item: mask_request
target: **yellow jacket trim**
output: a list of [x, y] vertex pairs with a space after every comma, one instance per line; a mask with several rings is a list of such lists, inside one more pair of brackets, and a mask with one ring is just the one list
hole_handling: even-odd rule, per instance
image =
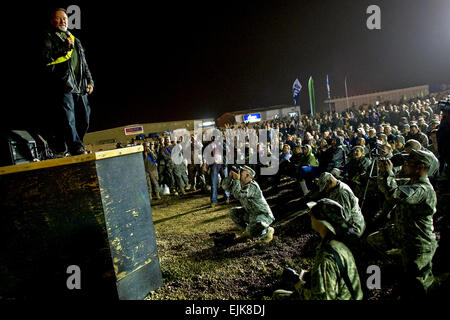
[[[73, 49], [69, 50], [66, 55], [58, 58], [50, 63], [47, 64], [47, 66], [48, 66], [61, 63], [66, 61], [70, 59], [73, 51]], [[70, 35], [69, 35], [71, 38], [75, 43], [75, 38], [71, 33]]]

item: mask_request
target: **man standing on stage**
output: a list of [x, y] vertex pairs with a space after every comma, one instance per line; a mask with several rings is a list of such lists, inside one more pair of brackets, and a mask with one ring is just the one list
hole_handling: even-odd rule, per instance
[[51, 108], [49, 113], [55, 121], [46, 129], [53, 128], [49, 140], [49, 145], [58, 156], [64, 156], [69, 152], [71, 156], [87, 153], [82, 142], [89, 126], [90, 109], [87, 96], [93, 92], [94, 83], [86, 61], [84, 50], [79, 39], [75, 38], [67, 29], [68, 17], [65, 9], [59, 8], [54, 11], [50, 21], [51, 27], [44, 36], [42, 59], [45, 66], [46, 89], [45, 91], [48, 96], [48, 102]]

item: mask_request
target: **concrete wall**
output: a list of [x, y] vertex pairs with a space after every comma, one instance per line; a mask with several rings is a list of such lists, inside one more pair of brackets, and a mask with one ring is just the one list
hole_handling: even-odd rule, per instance
[[214, 121], [214, 119], [200, 119], [198, 120], [191, 120], [179, 121], [139, 124], [134, 124], [110, 129], [99, 131], [87, 133], [84, 138], [84, 144], [93, 146], [97, 146], [104, 145], [105, 148], [110, 145], [114, 145], [118, 142], [125, 144], [129, 143], [136, 135], [125, 135], [125, 128], [135, 126], [143, 126], [144, 134], [148, 136], [149, 133], [155, 132], [160, 133], [169, 130], [171, 131], [184, 128], [190, 131], [194, 129], [194, 121]]
[[[381, 104], [387, 101], [391, 101], [395, 103], [401, 100], [404, 96], [408, 99], [420, 97], [422, 95], [429, 95], [429, 85], [422, 85], [424, 86], [419, 86], [401, 89], [379, 92], [363, 95], [348, 97], [348, 104], [349, 108], [356, 107], [366, 104], [371, 105], [375, 105], [378, 100]], [[347, 100], [344, 96], [343, 98], [333, 99], [329, 102], [334, 103], [336, 112], [341, 112], [347, 109]], [[328, 103], [327, 99], [324, 103]]]

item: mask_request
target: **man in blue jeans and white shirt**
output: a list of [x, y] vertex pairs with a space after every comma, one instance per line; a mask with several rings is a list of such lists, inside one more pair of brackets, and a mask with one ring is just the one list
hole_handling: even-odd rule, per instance
[[[227, 165], [224, 161], [224, 157], [219, 150], [217, 143], [213, 136], [212, 138], [211, 146], [212, 154], [214, 159], [214, 163], [210, 165], [211, 185], [211, 207], [213, 208], [217, 205], [218, 199], [218, 187], [219, 173], [223, 181], [228, 175], [228, 170]], [[226, 203], [228, 204], [230, 200], [230, 191], [224, 191], [225, 195]]]

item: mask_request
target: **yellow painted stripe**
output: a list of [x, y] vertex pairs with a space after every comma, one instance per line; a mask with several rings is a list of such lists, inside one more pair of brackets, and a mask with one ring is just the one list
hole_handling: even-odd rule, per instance
[[128, 273], [126, 272], [122, 272], [118, 274], [116, 273], [116, 280], [119, 281], [129, 275], [136, 272], [142, 268], [153, 262], [152, 261], [151, 258], [150, 258], [143, 262], [144, 263], [132, 271]]
[[94, 153], [56, 159], [46, 160], [37, 162], [33, 162], [15, 165], [0, 167], [0, 175], [4, 175], [8, 174], [28, 171], [41, 169], [60, 166], [91, 161], [99, 160], [131, 154], [141, 152], [143, 151], [143, 145], [131, 147], [98, 152]]

